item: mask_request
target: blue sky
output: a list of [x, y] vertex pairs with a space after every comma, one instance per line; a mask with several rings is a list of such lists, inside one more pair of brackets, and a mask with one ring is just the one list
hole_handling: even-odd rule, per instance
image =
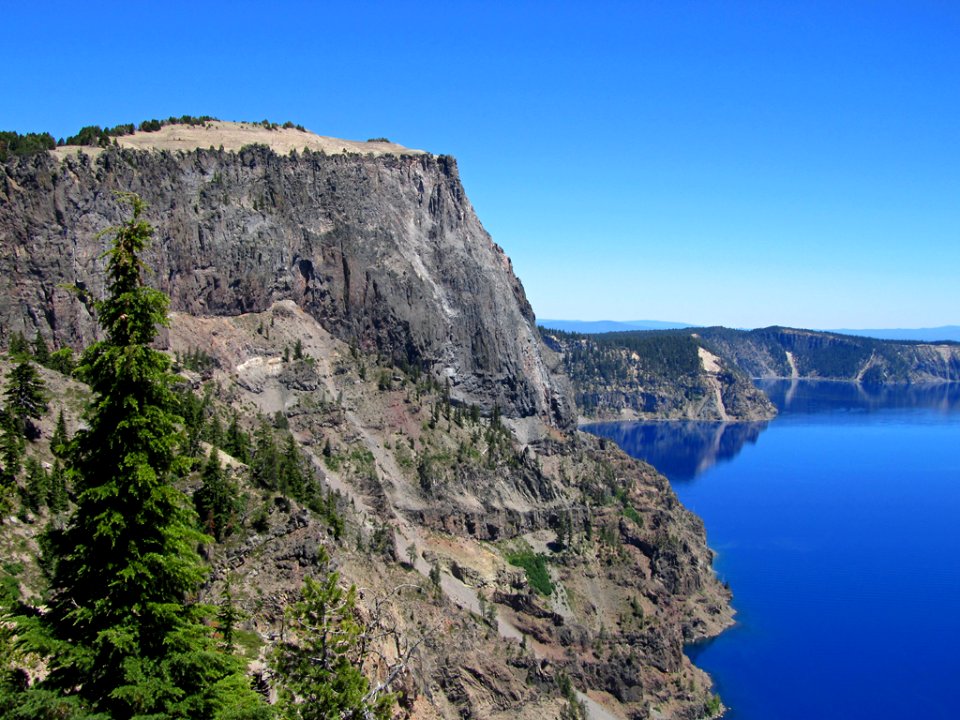
[[320, 134], [359, 139], [383, 135], [408, 146], [457, 156], [465, 188], [486, 228], [509, 254], [539, 317], [578, 319], [659, 319], [734, 326], [885, 327], [960, 324], [960, 4], [953, 2], [448, 2], [252, 3], [20, 3], [4, 9], [7, 30], [0, 51], [5, 73], [0, 129], [71, 134], [85, 124], [109, 125], [180, 114], [209, 114], [225, 119], [295, 121]]

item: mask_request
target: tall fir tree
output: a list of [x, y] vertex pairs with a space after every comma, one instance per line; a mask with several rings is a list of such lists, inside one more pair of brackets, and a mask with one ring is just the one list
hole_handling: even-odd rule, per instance
[[42, 335], [38, 328], [33, 344], [33, 356], [37, 363], [44, 366], [48, 365], [50, 358], [50, 351]]
[[51, 451], [55, 457], [60, 458], [64, 457], [67, 451], [69, 444], [69, 440], [66, 423], [62, 407], [58, 413], [55, 429], [50, 442]]
[[31, 354], [29, 345], [22, 332], [19, 331], [11, 335], [8, 346], [8, 353], [11, 358], [19, 362], [29, 359]]
[[202, 473], [202, 483], [193, 496], [195, 506], [204, 529], [219, 541], [233, 529], [239, 509], [239, 490], [235, 483], [230, 480], [220, 462], [218, 450], [213, 446]]
[[32, 363], [28, 361], [23, 361], [13, 368], [7, 375], [7, 384], [4, 393], [6, 401], [6, 409], [18, 424], [21, 435], [29, 439], [34, 438], [40, 434], [32, 420], [39, 420], [48, 409], [47, 399], [44, 382]]
[[167, 356], [150, 347], [158, 325], [165, 324], [168, 299], [160, 292], [143, 286], [142, 252], [153, 230], [140, 216], [144, 205], [138, 196], [126, 196], [133, 208], [132, 219], [113, 230], [115, 237], [107, 256], [108, 296], [97, 304], [98, 318], [107, 338], [85, 350], [78, 373], [95, 394], [86, 414], [87, 427], [76, 433], [67, 457], [76, 493], [76, 507], [64, 530], [49, 535], [53, 569], [49, 612], [41, 619], [50, 643], [49, 674], [36, 689], [76, 698], [86, 711], [114, 718], [264, 718], [269, 710], [251, 689], [237, 658], [218, 650], [205, 621], [206, 610], [194, 601], [206, 573], [196, 549], [203, 538], [186, 497], [171, 484], [188, 463], [177, 451], [181, 441]]
[[250, 437], [240, 428], [238, 414], [234, 412], [226, 432], [224, 444], [224, 449], [237, 460], [243, 463], [248, 463], [250, 460]]
[[275, 649], [270, 663], [275, 677], [281, 716], [293, 720], [326, 720], [330, 718], [385, 720], [391, 717], [395, 698], [385, 691], [372, 688], [363, 673], [366, 651], [362, 636], [364, 629], [356, 619], [356, 587], [345, 589], [339, 584], [339, 573], [328, 567], [329, 558], [325, 550], [320, 547], [318, 563], [324, 571], [319, 578], [305, 577], [301, 601], [287, 608], [287, 627], [293, 638], [282, 641]]
[[6, 408], [0, 408], [0, 486], [6, 491], [5, 495], [9, 501], [9, 492], [13, 491], [20, 470], [24, 447], [24, 439], [18, 419]]

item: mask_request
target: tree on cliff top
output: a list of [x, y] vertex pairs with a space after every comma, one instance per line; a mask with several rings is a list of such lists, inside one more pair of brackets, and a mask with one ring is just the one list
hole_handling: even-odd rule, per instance
[[86, 414], [87, 426], [71, 441], [67, 460], [77, 494], [77, 506], [65, 530], [50, 534], [53, 563], [50, 610], [39, 622], [50, 644], [49, 676], [37, 688], [75, 699], [86, 712], [103, 713], [114, 718], [247, 718], [268, 716], [268, 708], [251, 689], [238, 660], [218, 650], [204, 621], [206, 610], [194, 600], [206, 573], [195, 548], [206, 538], [196, 530], [196, 518], [184, 495], [171, 484], [187, 468], [177, 449], [181, 440], [172, 392], [169, 358], [150, 347], [158, 325], [166, 323], [167, 296], [143, 285], [144, 266], [140, 256], [153, 230], [141, 217], [143, 202], [135, 195], [124, 196], [133, 208], [132, 218], [115, 229], [112, 247], [107, 253], [108, 296], [96, 305], [106, 339], [91, 346], [84, 354], [77, 372], [95, 394]]

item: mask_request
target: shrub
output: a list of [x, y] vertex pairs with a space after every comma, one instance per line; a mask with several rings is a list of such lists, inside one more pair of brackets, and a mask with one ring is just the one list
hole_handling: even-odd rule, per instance
[[551, 595], [554, 589], [546, 563], [546, 557], [529, 549], [522, 549], [506, 554], [506, 560], [510, 564], [524, 569], [529, 583], [533, 589], [542, 595], [547, 596]]

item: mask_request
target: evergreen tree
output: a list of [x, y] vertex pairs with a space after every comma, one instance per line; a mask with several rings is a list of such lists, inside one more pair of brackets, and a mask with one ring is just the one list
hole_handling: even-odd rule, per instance
[[271, 428], [263, 421], [255, 434], [253, 455], [250, 465], [250, 471], [252, 482], [261, 488], [275, 490], [280, 486], [280, 458]]
[[7, 411], [16, 422], [22, 437], [33, 438], [39, 435], [37, 428], [33, 425], [32, 420], [41, 418], [48, 408], [44, 384], [32, 362], [24, 361], [19, 364], [10, 371], [7, 376], [7, 386], [4, 392]]
[[228, 577], [221, 595], [221, 601], [217, 611], [217, 619], [219, 627], [222, 645], [227, 652], [233, 652], [235, 648], [235, 632], [237, 624], [245, 617], [244, 613], [235, 606], [231, 583]]
[[224, 443], [224, 433], [222, 424], [219, 415], [214, 412], [211, 418], [204, 426], [202, 434], [203, 439], [212, 446], [218, 447], [222, 447]]
[[0, 484], [7, 491], [12, 491], [21, 468], [21, 463], [24, 447], [24, 439], [18, 421], [8, 409], [4, 408], [0, 410]]
[[280, 459], [279, 484], [281, 491], [299, 500], [305, 500], [306, 478], [299, 449], [292, 434], [288, 434], [283, 453]]
[[31, 355], [29, 345], [22, 332], [18, 331], [11, 336], [8, 348], [8, 353], [11, 358], [20, 362], [27, 360]]
[[54, 461], [50, 474], [48, 506], [52, 513], [58, 513], [66, 510], [68, 503], [68, 499], [67, 480], [66, 473], [59, 458]]
[[48, 365], [49, 368], [68, 376], [72, 375], [75, 368], [75, 364], [72, 347], [65, 347], [51, 353], [49, 358]]
[[115, 239], [107, 255], [108, 295], [96, 308], [107, 339], [86, 349], [78, 372], [95, 393], [86, 415], [87, 427], [75, 434], [69, 458], [76, 492], [76, 507], [65, 529], [48, 536], [53, 562], [49, 611], [42, 619], [50, 644], [49, 674], [37, 688], [75, 697], [90, 711], [115, 718], [212, 718], [266, 716], [268, 711], [245, 678], [238, 660], [218, 650], [204, 621], [204, 609], [192, 601], [206, 575], [196, 550], [203, 537], [196, 529], [196, 517], [183, 494], [171, 485], [187, 463], [176, 452], [180, 442], [168, 357], [150, 347], [158, 326], [166, 321], [167, 297], [143, 285], [140, 255], [153, 229], [140, 218], [143, 203], [132, 195], [133, 218], [115, 230]]
[[25, 462], [26, 472], [26, 482], [23, 495], [24, 505], [33, 512], [37, 512], [48, 504], [50, 492], [50, 477], [39, 461], [31, 455]]
[[220, 463], [218, 450], [213, 446], [203, 470], [201, 486], [194, 495], [194, 503], [203, 527], [219, 541], [232, 529], [239, 507], [239, 491], [236, 485], [230, 481]]
[[240, 428], [237, 414], [235, 412], [227, 429], [224, 444], [224, 450], [237, 460], [244, 463], [249, 463], [250, 459], [250, 437]]
[[65, 419], [62, 408], [59, 411], [54, 432], [51, 438], [50, 444], [51, 450], [55, 457], [60, 458], [64, 457], [67, 451], [69, 440]]
[[44, 366], [47, 366], [50, 360], [50, 354], [49, 349], [38, 328], [33, 345], [33, 356], [37, 363]]
[[278, 706], [283, 717], [293, 720], [323, 720], [337, 718], [385, 720], [390, 717], [394, 699], [392, 695], [372, 692], [368, 681], [361, 671], [365, 659], [361, 637], [363, 629], [355, 618], [356, 588], [343, 589], [339, 584], [339, 574], [327, 568], [328, 557], [321, 547], [320, 564], [324, 571], [320, 579], [306, 578], [302, 591], [302, 600], [289, 608], [287, 616], [291, 639], [278, 645], [273, 656], [272, 666], [278, 687]]

